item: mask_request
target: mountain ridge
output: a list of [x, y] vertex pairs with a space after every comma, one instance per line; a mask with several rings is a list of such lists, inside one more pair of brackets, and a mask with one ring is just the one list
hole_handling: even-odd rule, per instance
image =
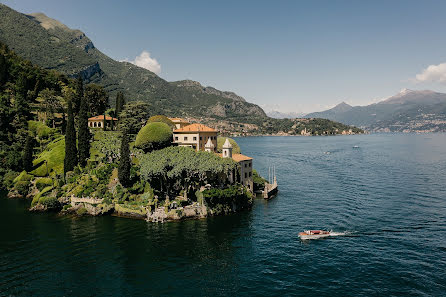
[[336, 109], [336, 107], [325, 111], [307, 114], [305, 117], [310, 118], [324, 118], [349, 125], [353, 125], [364, 128], [371, 131], [386, 132], [442, 132], [446, 131], [446, 94], [427, 90], [413, 90], [403, 89], [397, 94], [389, 97], [382, 101], [365, 106], [353, 106], [349, 109], [345, 110]]
[[[181, 116], [212, 116], [226, 118], [267, 117], [262, 108], [255, 104], [247, 102], [244, 98], [230, 91], [221, 91], [209, 86], [204, 87], [200, 84], [184, 86], [181, 82], [187, 81], [169, 82], [159, 77], [155, 73], [127, 62], [119, 62], [107, 56], [95, 47], [93, 42], [80, 30], [72, 29], [60, 22], [41, 13], [23, 14], [0, 3], [0, 40], [6, 44], [18, 54], [34, 63], [47, 69], [53, 69], [72, 77], [80, 75], [89, 83], [97, 83], [103, 85], [112, 97], [119, 91], [123, 91], [129, 101], [139, 100], [151, 104], [154, 110], [161, 111], [168, 115]], [[110, 100], [112, 106], [115, 100]]]

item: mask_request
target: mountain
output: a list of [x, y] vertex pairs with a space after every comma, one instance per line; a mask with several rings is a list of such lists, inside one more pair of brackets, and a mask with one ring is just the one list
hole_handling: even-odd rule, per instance
[[429, 90], [423, 90], [417, 91], [405, 89], [401, 92], [378, 103], [365, 106], [350, 106], [344, 103], [326, 111], [307, 114], [305, 117], [310, 118], [324, 118], [350, 125], [354, 125], [372, 131], [397, 132], [435, 132], [446, 131], [446, 94], [434, 92]]
[[111, 97], [110, 103], [114, 105], [114, 98], [117, 91], [123, 91], [129, 101], [140, 100], [150, 103], [154, 111], [161, 111], [168, 115], [224, 118], [230, 119], [267, 117], [262, 108], [254, 104], [246, 102], [243, 98], [231, 92], [220, 91], [211, 87], [203, 87], [200, 83], [188, 80], [175, 82], [166, 81], [147, 69], [141, 68], [128, 62], [119, 62], [107, 56], [97, 49], [92, 42], [83, 32], [69, 28], [57, 20], [52, 19], [41, 13], [26, 15], [18, 12], [0, 3], [0, 41], [6, 44], [19, 55], [28, 60], [47, 69], [53, 69], [72, 77], [80, 75], [88, 82], [97, 83], [105, 87]]
[[303, 113], [291, 112], [287, 113], [276, 111], [269, 111], [265, 113], [268, 115], [266, 116], [277, 119], [289, 119], [300, 118], [305, 115]]

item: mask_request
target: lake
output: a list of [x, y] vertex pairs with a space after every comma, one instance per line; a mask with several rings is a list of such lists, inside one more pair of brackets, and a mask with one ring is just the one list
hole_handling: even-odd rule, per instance
[[[159, 224], [114, 217], [63, 217], [52, 213], [36, 214], [27, 212], [30, 201], [5, 199], [5, 193], [0, 194], [0, 295], [13, 296], [132, 296], [141, 295], [164, 296], [251, 296], [256, 295], [271, 296], [290, 295], [313, 296], [438, 296], [446, 294], [446, 134], [373, 134], [369, 135], [321, 137], [249, 137], [236, 139], [244, 154], [254, 157], [254, 167], [264, 176], [268, 177], [268, 166], [275, 165], [280, 192], [273, 200], [256, 199], [252, 211], [214, 218]], [[306, 242], [299, 241], [298, 232], [310, 228], [347, 232], [345, 236]]]

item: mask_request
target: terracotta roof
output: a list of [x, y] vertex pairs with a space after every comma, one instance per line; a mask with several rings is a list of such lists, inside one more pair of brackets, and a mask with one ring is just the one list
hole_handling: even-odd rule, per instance
[[182, 118], [169, 118], [171, 121], [175, 123], [175, 122], [178, 123], [188, 123], [188, 121]]
[[[103, 121], [104, 119], [104, 115], [100, 115], [98, 116], [92, 117], [87, 120], [90, 121], [99, 121], [99, 120]], [[109, 116], [106, 116], [106, 120], [110, 120], [114, 119], [112, 120], [116, 121], [118, 120], [117, 118], [113, 118]]]
[[202, 124], [196, 124], [196, 123], [194, 124], [188, 125], [182, 128], [178, 129], [175, 130], [174, 133], [183, 132], [216, 132], [218, 131], [214, 129], [206, 126]]
[[[253, 158], [246, 156], [242, 154], [232, 154], [232, 158], [235, 162], [239, 162], [244, 161], [253, 160]], [[221, 158], [222, 156], [222, 154], [220, 153], [216, 154], [219, 155]]]

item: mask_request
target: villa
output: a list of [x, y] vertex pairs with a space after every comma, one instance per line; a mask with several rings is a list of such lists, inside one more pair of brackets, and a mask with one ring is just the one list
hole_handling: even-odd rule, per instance
[[[217, 143], [217, 137], [218, 131], [202, 124], [190, 124], [177, 129], [173, 131], [174, 142], [179, 146], [191, 147], [197, 151], [205, 151], [211, 153], [216, 153]], [[252, 167], [253, 158], [240, 154], [233, 154], [233, 148], [228, 139], [227, 138], [222, 148], [222, 153], [217, 154], [223, 158], [231, 158], [240, 165], [240, 172], [236, 173], [229, 177], [231, 182], [239, 182], [253, 192], [253, 178], [252, 174], [253, 166]]]
[[[104, 122], [104, 115], [100, 115], [98, 116], [92, 117], [88, 119], [88, 127], [91, 128], [103, 128]], [[105, 116], [106, 128], [115, 130], [116, 128], [116, 124], [118, 120], [117, 118], [113, 118], [109, 116]], [[113, 125], [112, 123], [113, 120]]]
[[214, 147], [214, 151], [217, 146], [217, 130], [206, 126], [202, 124], [198, 124], [190, 124], [181, 128], [177, 129], [173, 131], [174, 143], [176, 143], [180, 146], [184, 146], [191, 147], [197, 151], [205, 151], [205, 144], [210, 140]]

